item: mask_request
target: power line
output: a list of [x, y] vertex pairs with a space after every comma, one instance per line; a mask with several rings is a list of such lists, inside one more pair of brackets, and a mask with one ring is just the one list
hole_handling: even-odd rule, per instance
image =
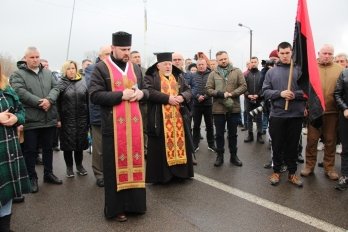
[[228, 33], [235, 32], [233, 33], [237, 32], [241, 32], [238, 30], [220, 30], [209, 28], [211, 29], [207, 28], [204, 28], [192, 27], [180, 25], [168, 24], [161, 23], [159, 22], [154, 21], [151, 23], [154, 23], [160, 25], [171, 27], [182, 28], [186, 29], [202, 31], [219, 32], [224, 32]]

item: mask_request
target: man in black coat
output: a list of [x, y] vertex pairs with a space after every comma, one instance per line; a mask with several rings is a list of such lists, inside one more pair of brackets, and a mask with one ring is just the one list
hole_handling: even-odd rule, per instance
[[106, 218], [112, 218], [116, 217], [116, 220], [121, 222], [127, 220], [126, 213], [145, 213], [146, 209], [145, 175], [144, 166], [144, 152], [141, 113], [139, 107], [139, 101], [147, 98], [147, 91], [138, 89], [137, 80], [142, 75], [140, 68], [129, 61], [131, 45], [131, 35], [125, 32], [115, 32], [112, 37], [112, 55], [101, 62], [97, 63], [91, 77], [89, 90], [91, 102], [101, 106], [101, 123], [105, 193], [105, 206], [104, 211]]
[[250, 112], [257, 108], [261, 106], [261, 97], [262, 83], [260, 86], [261, 77], [261, 73], [258, 69], [259, 62], [257, 57], [251, 57], [250, 62], [250, 67], [249, 72], [245, 75], [245, 79], [247, 84], [247, 91], [244, 93], [246, 101], [247, 120], [248, 134], [247, 138], [243, 141], [246, 143], [252, 142], [254, 140], [253, 131], [253, 120], [255, 117], [257, 128], [257, 142], [263, 144], [264, 142], [262, 135], [262, 113], [259, 113], [254, 116], [250, 116]]

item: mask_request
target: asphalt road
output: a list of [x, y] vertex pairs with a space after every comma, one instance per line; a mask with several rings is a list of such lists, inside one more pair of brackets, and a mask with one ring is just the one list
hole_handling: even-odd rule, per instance
[[[246, 133], [239, 131], [238, 144], [238, 154], [243, 163], [243, 167], [237, 167], [230, 164], [226, 153], [224, 166], [218, 168], [214, 167], [215, 154], [207, 150], [206, 140], [202, 140], [197, 155], [198, 164], [195, 168], [195, 178], [181, 183], [173, 183], [166, 185], [147, 185], [147, 212], [143, 215], [129, 215], [127, 222], [121, 223], [111, 220], [106, 220], [103, 215], [104, 189], [96, 186], [94, 177], [91, 167], [91, 156], [86, 152], [84, 156], [84, 165], [88, 171], [88, 176], [77, 176], [71, 179], [65, 178], [65, 165], [62, 152], [54, 152], [54, 171], [57, 176], [63, 179], [64, 183], [60, 186], [50, 185], [42, 182], [43, 166], [37, 166], [40, 191], [36, 194], [27, 194], [24, 203], [15, 204], [13, 208], [12, 229], [17, 232], [45, 232], [72, 231], [76, 232], [103, 231], [111, 232], [116, 231], [141, 231], [145, 232], [166, 231], [200, 231], [204, 232], [219, 231], [346, 231], [348, 227], [348, 192], [340, 192], [334, 189], [335, 182], [326, 178], [322, 168], [315, 168], [315, 175], [304, 179], [304, 188], [298, 188], [287, 182], [285, 172], [278, 187], [271, 186], [267, 180], [272, 171], [263, 168], [263, 164], [269, 159], [268, 143], [262, 145], [255, 142], [248, 144], [242, 143]], [[339, 172], [340, 156], [336, 155], [336, 167]], [[319, 160], [322, 160], [322, 152], [319, 152]], [[298, 165], [298, 173], [301, 169], [302, 165]], [[304, 146], [306, 137], [304, 136]]]

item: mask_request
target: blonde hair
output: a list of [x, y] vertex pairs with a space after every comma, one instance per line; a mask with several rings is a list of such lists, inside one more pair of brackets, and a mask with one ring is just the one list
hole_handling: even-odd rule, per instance
[[4, 90], [7, 86], [8, 84], [8, 78], [4, 75], [2, 71], [2, 66], [0, 62], [0, 89]]
[[70, 64], [74, 64], [75, 68], [76, 68], [76, 72], [78, 72], [78, 67], [77, 62], [71, 60], [67, 60], [67, 62], [66, 60], [62, 66], [61, 71], [61, 72], [63, 76], [66, 76], [67, 72], [68, 67], [69, 69]]

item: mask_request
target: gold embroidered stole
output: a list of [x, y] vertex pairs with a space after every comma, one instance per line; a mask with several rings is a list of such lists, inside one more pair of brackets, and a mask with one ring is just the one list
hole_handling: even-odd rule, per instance
[[[162, 106], [163, 119], [164, 131], [165, 143], [166, 157], [168, 165], [171, 166], [179, 164], [186, 164], [187, 162], [185, 142], [185, 135], [183, 121], [182, 117], [179, 110], [181, 106], [174, 106], [167, 104]], [[177, 96], [179, 92], [179, 87], [175, 77], [171, 74], [168, 78], [163, 75], [160, 75], [161, 81], [161, 92], [168, 95]]]
[[[119, 191], [126, 189], [139, 188], [145, 188], [144, 154], [143, 127], [141, 114], [138, 102], [122, 101], [120, 104], [113, 106], [113, 116], [114, 148], [116, 176], [116, 181], [117, 183], [116, 190]], [[135, 86], [138, 81], [134, 72], [133, 65], [129, 62], [124, 72], [112, 61], [110, 57], [104, 61], [109, 71], [111, 82], [111, 87], [113, 92], [118, 91], [122, 91], [127, 88], [131, 88]]]

